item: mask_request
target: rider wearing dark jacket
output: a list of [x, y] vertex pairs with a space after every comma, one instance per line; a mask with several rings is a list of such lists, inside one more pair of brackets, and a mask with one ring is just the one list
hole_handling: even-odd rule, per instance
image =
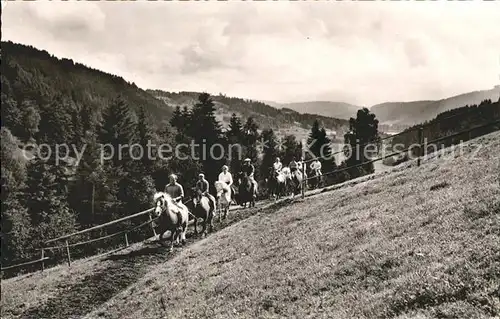
[[255, 169], [253, 165], [251, 163], [249, 159], [246, 159], [243, 165], [242, 166], [241, 170], [249, 176], [253, 178], [254, 176]]
[[251, 160], [248, 158], [247, 157], [244, 161], [244, 163], [241, 168], [241, 172], [246, 174], [250, 179], [254, 185], [254, 190], [256, 191], [258, 186], [254, 176], [255, 170], [254, 166], [251, 164]]
[[205, 177], [203, 173], [199, 173], [199, 179], [196, 184], [196, 189], [200, 191], [202, 195], [208, 197], [210, 201], [210, 205], [213, 210], [215, 207], [216, 200], [214, 196], [209, 193], [209, 184]]

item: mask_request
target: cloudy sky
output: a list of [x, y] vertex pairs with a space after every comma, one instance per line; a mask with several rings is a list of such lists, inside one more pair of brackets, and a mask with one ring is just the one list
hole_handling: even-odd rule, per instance
[[66, 57], [101, 70], [119, 75], [143, 88], [162, 89], [172, 91], [204, 91], [242, 97], [283, 102], [314, 100], [333, 100], [368, 106], [385, 101], [405, 101], [421, 99], [436, 99], [480, 89], [489, 89], [500, 82], [500, 2], [412, 2], [226, 2], [7, 2], [2, 1], [2, 39], [35, 46], [59, 57]]

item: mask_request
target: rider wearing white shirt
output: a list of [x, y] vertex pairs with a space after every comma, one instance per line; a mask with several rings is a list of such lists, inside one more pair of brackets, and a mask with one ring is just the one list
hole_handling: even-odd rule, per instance
[[316, 158], [310, 165], [311, 171], [319, 173], [318, 174], [318, 175], [322, 175], [322, 174], [321, 170], [322, 166], [321, 162]]
[[224, 165], [222, 169], [222, 171], [219, 175], [218, 180], [225, 183], [230, 187], [233, 183], [233, 179], [231, 173], [228, 172], [228, 166]]
[[273, 167], [275, 172], [280, 172], [282, 168], [282, 164], [279, 157], [278, 156], [275, 160], [274, 164], [273, 162]]

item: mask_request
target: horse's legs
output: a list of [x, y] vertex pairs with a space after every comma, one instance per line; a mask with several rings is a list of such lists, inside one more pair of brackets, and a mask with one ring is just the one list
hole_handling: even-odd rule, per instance
[[173, 251], [174, 241], [176, 239], [174, 239], [176, 231], [173, 231], [170, 238], [170, 246], [169, 251]]
[[166, 239], [164, 239], [164, 234], [165, 234], [167, 230], [161, 229], [160, 230], [160, 231], [158, 235], [158, 242], [162, 245], [164, 246], [164, 241], [165, 243]]
[[220, 204], [220, 200], [217, 206], [218, 208], [218, 215], [219, 223], [221, 223], [222, 217], [222, 208]]
[[186, 243], [186, 235], [188, 223], [187, 221], [183, 226], [183, 227], [182, 231], [180, 235], [181, 235], [181, 241], [182, 245], [185, 245]]
[[197, 227], [198, 219], [195, 215], [194, 218], [194, 232], [196, 236], [198, 234]]
[[[210, 212], [209, 213], [207, 219], [208, 219], [209, 229], [210, 232], [213, 232], [213, 219], [215, 210], [214, 210]], [[219, 217], [220, 219], [220, 215], [219, 213]]]
[[211, 214], [209, 212], [208, 215], [203, 219], [203, 223], [202, 234], [204, 236], [206, 236], [207, 232], [207, 221], [209, 217], [207, 217]]

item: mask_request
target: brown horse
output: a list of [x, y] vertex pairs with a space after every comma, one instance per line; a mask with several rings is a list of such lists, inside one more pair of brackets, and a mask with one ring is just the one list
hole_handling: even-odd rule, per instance
[[213, 230], [213, 219], [214, 213], [216, 209], [216, 203], [215, 198], [211, 198], [202, 194], [202, 193], [199, 189], [193, 188], [193, 204], [194, 226], [195, 234], [198, 234], [197, 227], [197, 222], [198, 218], [203, 218], [203, 226], [202, 235], [206, 237], [207, 231], [207, 223], [209, 224], [210, 232], [214, 231]]
[[255, 207], [255, 203], [257, 195], [257, 188], [256, 184], [252, 180], [245, 172], [240, 173], [238, 190], [239, 200], [240, 205], [244, 208], [246, 208], [246, 204], [249, 203], [249, 207]]
[[170, 238], [171, 242], [169, 250], [173, 250], [174, 240], [179, 245], [179, 237], [184, 245], [186, 241], [186, 236], [189, 214], [187, 207], [181, 203], [176, 203], [169, 194], [162, 192], [158, 192], [154, 195], [153, 199], [155, 203], [154, 214], [158, 217], [159, 231], [159, 239], [160, 244], [164, 245], [163, 235], [169, 230], [171, 234]]
[[315, 169], [316, 170], [312, 170], [310, 180], [310, 185], [312, 189], [314, 189], [322, 187], [323, 183], [323, 177], [320, 173], [319, 170]]

